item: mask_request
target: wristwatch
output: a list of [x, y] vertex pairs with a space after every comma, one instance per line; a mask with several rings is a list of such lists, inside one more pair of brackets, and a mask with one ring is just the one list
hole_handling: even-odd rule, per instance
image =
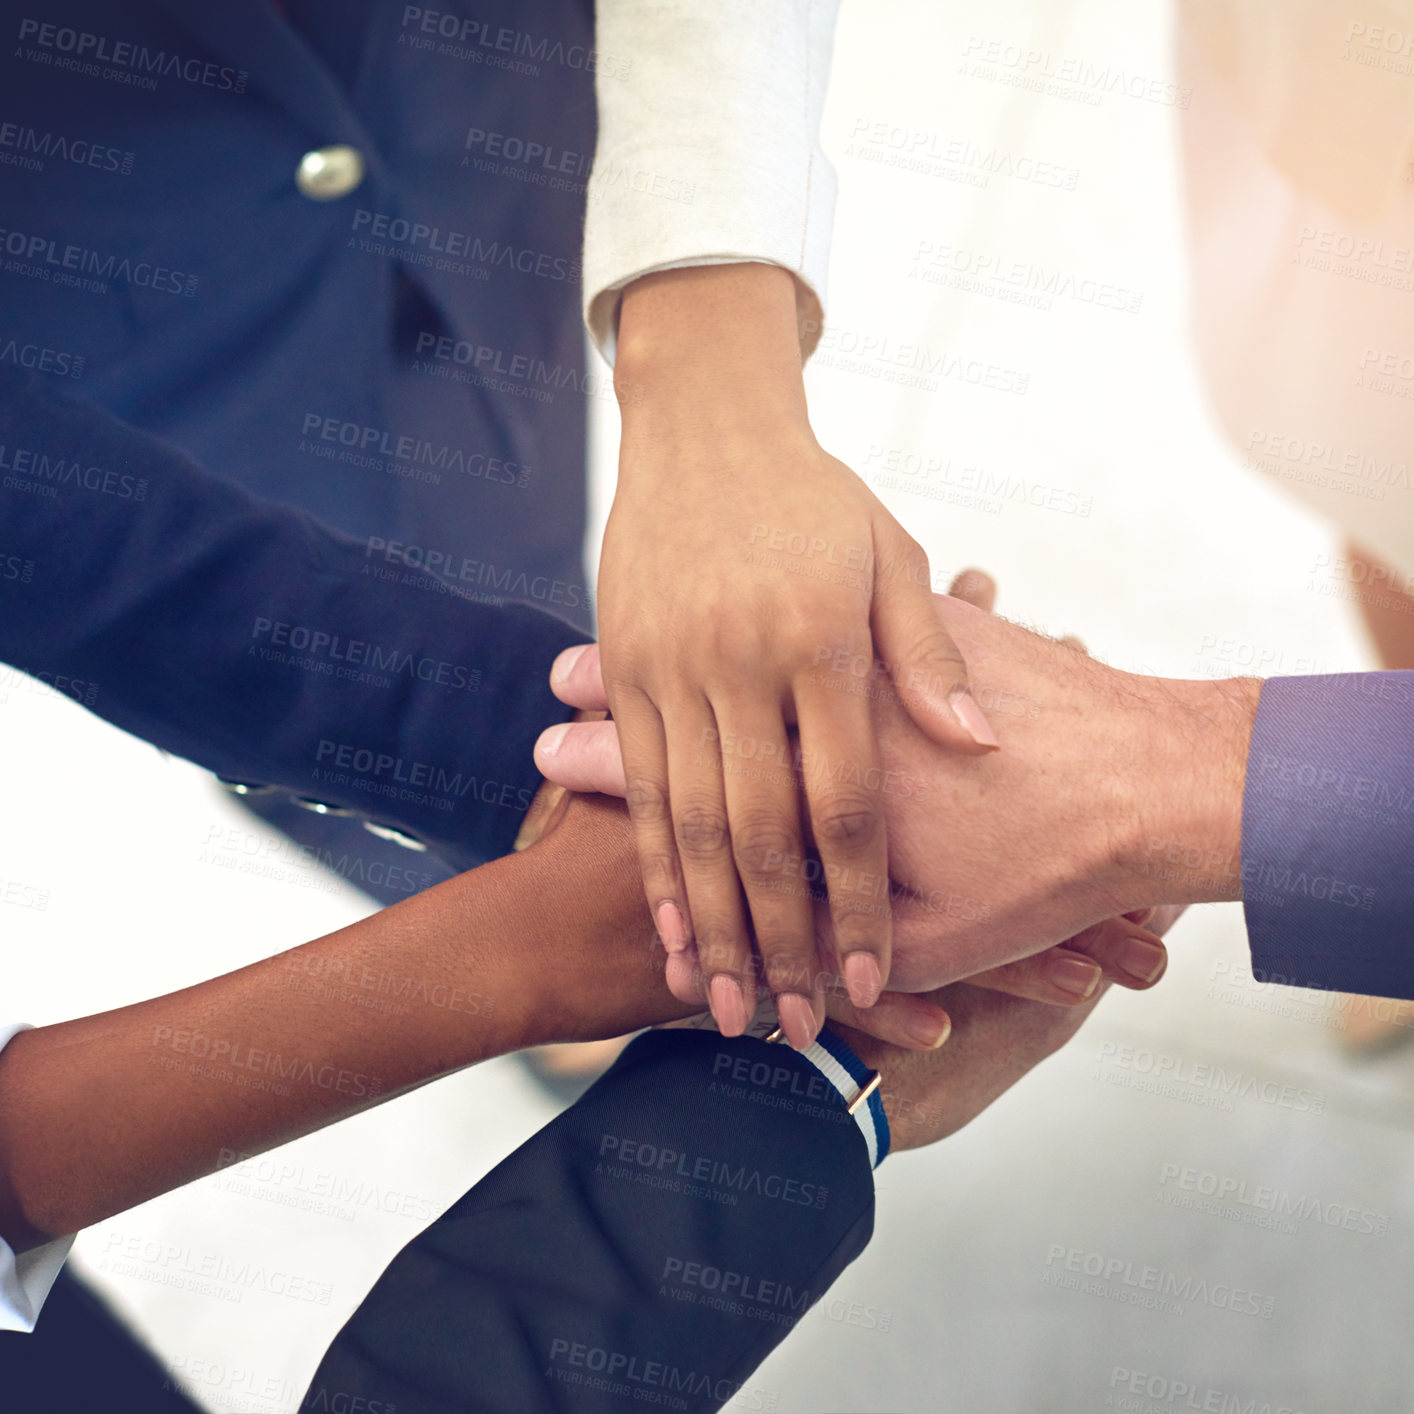
[[[837, 1092], [863, 1135], [873, 1169], [887, 1156], [890, 1144], [889, 1128], [882, 1102], [880, 1073], [869, 1069], [827, 1023], [810, 1046], [795, 1053], [812, 1065]], [[759, 1003], [756, 1013], [742, 1035], [771, 1044], [787, 1044], [772, 999], [768, 997]], [[709, 1012], [670, 1025], [696, 1029], [719, 1030]]]

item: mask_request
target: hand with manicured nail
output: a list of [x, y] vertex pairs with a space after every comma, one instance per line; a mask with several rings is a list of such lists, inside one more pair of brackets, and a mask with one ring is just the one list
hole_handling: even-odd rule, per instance
[[[584, 916], [559, 923], [527, 972], [526, 1030], [536, 1044], [606, 1040], [638, 1028], [705, 1011], [706, 991], [702, 978], [681, 953], [664, 956], [645, 907], [623, 909], [623, 902], [637, 897], [637, 855], [623, 803], [591, 794], [559, 791], [559, 798], [545, 803], [538, 837], [525, 845], [521, 860], [574, 858], [600, 881], [600, 893], [579, 905]], [[902, 1049], [934, 1049], [947, 1039], [948, 1015], [926, 997], [885, 991], [867, 1011], [852, 1006], [828, 951], [821, 951], [813, 965], [811, 980], [825, 1000], [829, 1016]], [[614, 941], [606, 951], [603, 943], [606, 926]], [[618, 905], [606, 915], [604, 911], [607, 901]]]
[[603, 541], [598, 593], [605, 700], [615, 719], [647, 900], [666, 948], [677, 954], [694, 945], [714, 1016], [725, 1035], [738, 1035], [753, 1012], [758, 985], [770, 989], [791, 1042], [808, 1045], [822, 1019], [822, 993], [809, 983], [815, 952], [810, 895], [790, 873], [809, 833], [816, 843], [840, 954], [837, 969], [857, 1006], [869, 1007], [889, 978], [891, 943], [885, 820], [868, 700], [830, 690], [834, 663], [888, 661], [899, 707], [938, 748], [980, 755], [996, 747], [984, 714], [969, 694], [965, 660], [932, 610], [928, 558], [854, 472], [821, 449], [808, 424], [799, 357], [794, 278], [779, 266], [745, 263], [656, 273], [631, 283], [622, 297], [615, 376], [624, 392], [618, 485]]
[[[993, 986], [1041, 1000], [1079, 1002], [1092, 995], [1102, 975], [1129, 987], [1147, 987], [1161, 976], [1167, 958], [1150, 922], [1156, 906], [1239, 897], [1240, 786], [1258, 686], [1248, 681], [1182, 682], [1118, 673], [1075, 650], [949, 598], [935, 604], [972, 666], [973, 682], [992, 714], [1005, 750], [975, 759], [940, 750], [914, 727], [886, 687], [872, 689], [873, 720], [884, 777], [894, 918], [893, 985], [902, 990], [925, 990], [982, 972]], [[541, 771], [573, 789], [622, 790], [612, 724], [552, 729], [536, 748]], [[572, 665], [559, 664], [552, 682], [562, 699], [588, 706], [602, 701], [591, 647]], [[792, 871], [803, 893], [820, 877], [820, 865], [803, 853]]]
[[[816, 928], [814, 961], [807, 978], [812, 991], [821, 995], [827, 1019], [860, 1030], [892, 1046], [908, 1050], [934, 1050], [946, 1043], [950, 1032], [950, 1017], [927, 996], [885, 990], [867, 1008], [858, 1006], [851, 999], [847, 981], [837, 970], [835, 945], [830, 932], [829, 911], [824, 901], [815, 903]], [[705, 1007], [710, 999], [710, 978], [701, 965], [692, 946], [668, 955], [664, 978], [675, 998]]]

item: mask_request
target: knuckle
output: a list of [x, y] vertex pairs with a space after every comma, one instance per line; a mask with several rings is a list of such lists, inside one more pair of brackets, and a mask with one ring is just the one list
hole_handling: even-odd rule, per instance
[[712, 614], [708, 626], [703, 629], [698, 640], [703, 660], [715, 666], [724, 677], [751, 675], [760, 671], [765, 644], [756, 629], [742, 622], [739, 610], [734, 606], [723, 604], [719, 611]]
[[690, 803], [676, 816], [675, 827], [679, 848], [684, 857], [694, 861], [716, 861], [726, 852], [730, 838], [728, 823], [724, 814], [716, 807], [698, 803]]
[[601, 627], [600, 666], [606, 685], [610, 690], [621, 694], [625, 702], [632, 704], [647, 700], [646, 683], [647, 669], [654, 659], [650, 646], [640, 642], [636, 628], [607, 625]]
[[721, 921], [714, 921], [697, 930], [696, 943], [699, 961], [704, 974], [710, 975], [714, 972], [736, 970], [741, 960], [744, 950], [743, 942], [737, 933]]
[[675, 892], [677, 877], [676, 861], [669, 854], [657, 853], [644, 854], [640, 851], [640, 865], [641, 875], [651, 889], [667, 892]]
[[925, 549], [913, 536], [906, 531], [902, 531], [899, 549], [904, 558], [916, 566], [929, 567], [929, 558]]
[[816, 837], [822, 847], [842, 851], [855, 852], [874, 845], [880, 833], [882, 817], [874, 801], [862, 794], [843, 794], [830, 797], [815, 813], [813, 820]]
[[920, 542], [895, 520], [883, 533], [882, 542], [886, 548], [889, 559], [900, 563], [911, 569], [919, 565], [926, 567], [929, 563], [927, 552]]
[[820, 980], [816, 956], [812, 948], [805, 948], [783, 937], [768, 949], [763, 947], [763, 964], [767, 983], [772, 993], [797, 992], [809, 995]]
[[837, 952], [842, 955], [861, 947], [877, 953], [883, 952], [890, 944], [892, 933], [891, 912], [886, 901], [847, 896], [832, 902], [831, 918], [835, 936]]
[[626, 800], [631, 819], [637, 824], [658, 824], [668, 817], [669, 795], [661, 783], [646, 777], [637, 777], [628, 782]]
[[801, 652], [813, 651], [818, 644], [833, 645], [842, 632], [841, 615], [818, 596], [791, 606], [785, 624], [787, 639]]
[[909, 661], [917, 662], [924, 661], [935, 667], [945, 667], [960, 670], [966, 666], [963, 657], [949, 634], [940, 627], [930, 627], [914, 639]]
[[766, 883], [778, 878], [784, 871], [787, 860], [797, 852], [796, 834], [787, 821], [779, 816], [749, 816], [731, 833], [734, 857], [742, 877], [749, 882]]

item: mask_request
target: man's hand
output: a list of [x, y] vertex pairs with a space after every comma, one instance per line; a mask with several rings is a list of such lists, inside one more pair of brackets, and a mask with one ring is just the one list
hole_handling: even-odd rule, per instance
[[[941, 1052], [906, 1051], [849, 1028], [845, 1017], [831, 1023], [866, 1065], [880, 1072], [883, 1104], [890, 1123], [891, 1148], [898, 1150], [921, 1147], [950, 1136], [972, 1120], [1033, 1067], [1065, 1044], [1086, 1020], [1109, 984], [1105, 982], [1083, 1003], [1065, 1009], [999, 991], [994, 984], [980, 987], [976, 978], [922, 994], [928, 1001], [946, 1009], [953, 1023], [949, 1043]], [[1109, 920], [1071, 941], [1071, 947], [1103, 948], [1121, 920]], [[1182, 910], [1168, 907], [1154, 911], [1150, 921], [1155, 944]]]
[[[969, 661], [974, 689], [988, 708], [1004, 750], [981, 758], [940, 750], [913, 726], [875, 665], [841, 664], [834, 684], [841, 693], [858, 692], [871, 702], [889, 832], [890, 872], [895, 882], [893, 986], [922, 991], [1028, 958], [1109, 918], [1139, 921], [1155, 906], [1238, 897], [1242, 781], [1259, 686], [1255, 680], [1192, 682], [1141, 677], [1112, 670], [1076, 650], [986, 614], [955, 599], [937, 598], [936, 609]], [[536, 749], [542, 771], [572, 788], [614, 788], [614, 739], [608, 723], [595, 727], [550, 729]], [[1110, 953], [1115, 971], [1155, 981], [1163, 960], [1146, 939], [1124, 939]], [[566, 700], [594, 705], [592, 648], [551, 684]], [[795, 886], [805, 892], [821, 867], [803, 855], [789, 862]]]
[[966, 1125], [1031, 1069], [1067, 1042], [1093, 1010], [1100, 993], [1079, 1007], [1058, 1008], [966, 984], [955, 984], [929, 993], [929, 999], [946, 1008], [954, 1023], [949, 1045], [936, 1052], [905, 1052], [832, 1020], [831, 1024], [867, 1066], [880, 1072], [883, 1103], [889, 1122], [891, 1151], [923, 1147], [947, 1137]]
[[[975, 985], [1051, 1005], [1076, 1006], [1093, 999], [1103, 979], [1139, 991], [1155, 985], [1167, 967], [1167, 954], [1160, 937], [1180, 914], [1181, 908], [1142, 909], [1098, 923], [1053, 948], [982, 971], [968, 978]], [[542, 768], [574, 791], [621, 796], [625, 789], [617, 736], [611, 721], [588, 727], [556, 727], [543, 734], [537, 753]], [[885, 992], [872, 1010], [855, 1012], [846, 1000], [844, 983], [831, 962], [837, 955], [829, 909], [815, 902], [816, 966], [811, 988], [824, 991], [827, 1013], [884, 1038], [895, 1037], [899, 1023], [908, 1024], [909, 1044], [931, 1044], [919, 1039], [933, 1023], [927, 1016], [894, 1020], [899, 994]], [[668, 953], [666, 979], [675, 997], [705, 1005], [708, 997], [706, 977], [693, 945]], [[604, 691], [598, 677], [597, 650], [592, 647], [575, 659], [568, 674], [556, 678], [556, 691], [567, 701], [597, 701]], [[919, 908], [917, 898], [894, 888], [895, 906], [913, 916]], [[919, 923], [926, 930], [926, 915]]]
[[[877, 762], [868, 701], [830, 691], [818, 668], [838, 655], [890, 662], [897, 701], [922, 735], [962, 753], [980, 753], [996, 746], [983, 713], [969, 694], [965, 662], [931, 608], [928, 559], [857, 475], [819, 447], [808, 424], [800, 366], [793, 276], [776, 266], [749, 263], [657, 273], [634, 282], [623, 295], [616, 382], [625, 394], [618, 484], [604, 539], [599, 584], [604, 683], [618, 728], [647, 901], [666, 947], [679, 953], [695, 942], [714, 1016], [725, 1035], [739, 1035], [755, 1006], [753, 935], [788, 1038], [798, 1047], [810, 1043], [822, 1018], [822, 994], [810, 984], [815, 956], [810, 893], [792, 885], [788, 862], [803, 851], [802, 803], [824, 866], [841, 973], [856, 1004], [870, 1006], [890, 976], [891, 920], [887, 898], [860, 881], [886, 878], [885, 803], [871, 783]], [[792, 769], [791, 729], [800, 736], [803, 770]]]
[[1246, 756], [1259, 690], [1255, 679], [1197, 683], [1120, 673], [1069, 647], [945, 597], [936, 606], [967, 657], [1004, 749], [985, 760], [943, 756], [905, 721], [884, 694], [875, 701], [880, 758], [899, 772], [900, 788], [890, 797], [891, 871], [909, 897], [896, 911], [896, 987], [927, 990], [1027, 956], [1112, 917], [1135, 916], [1155, 907], [1240, 897], [1241, 805]]

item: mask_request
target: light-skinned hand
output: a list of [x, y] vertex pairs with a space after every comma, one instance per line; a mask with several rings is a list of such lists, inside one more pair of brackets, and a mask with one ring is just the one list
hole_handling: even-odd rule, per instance
[[[1141, 677], [1112, 670], [1070, 647], [984, 613], [956, 599], [938, 598], [937, 609], [973, 662], [973, 679], [992, 708], [1006, 750], [977, 759], [938, 749], [912, 723], [872, 673], [870, 698], [886, 787], [895, 928], [894, 985], [902, 990], [924, 990], [1019, 963], [1111, 919], [1102, 962], [1108, 976], [1127, 985], [1149, 986], [1163, 972], [1164, 956], [1141, 926], [1159, 906], [1238, 897], [1241, 787], [1258, 685], [1252, 681], [1192, 682]], [[613, 724], [548, 731], [536, 750], [541, 770], [573, 789], [622, 789], [615, 772]], [[591, 648], [552, 682], [567, 701], [596, 701]], [[779, 859], [777, 886], [807, 895], [821, 868], [804, 855]], [[1010, 974], [1029, 983], [1038, 962]]]

